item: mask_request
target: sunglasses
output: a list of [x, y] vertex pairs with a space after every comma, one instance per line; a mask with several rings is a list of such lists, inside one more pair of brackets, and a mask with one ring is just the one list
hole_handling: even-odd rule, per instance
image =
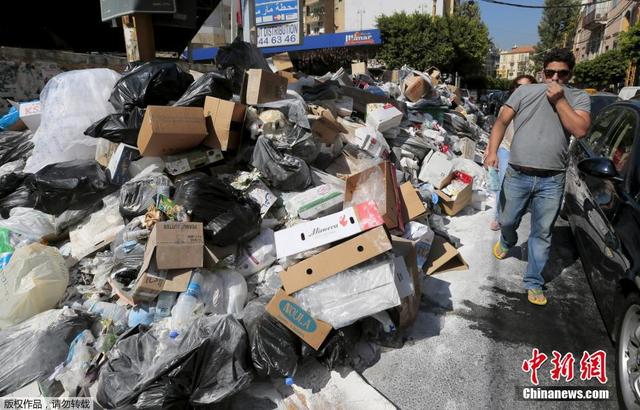
[[559, 78], [565, 78], [569, 76], [571, 72], [569, 71], [571, 70], [558, 70], [544, 69], [544, 74], [546, 78], [550, 78], [554, 77], [555, 74], [557, 74]]

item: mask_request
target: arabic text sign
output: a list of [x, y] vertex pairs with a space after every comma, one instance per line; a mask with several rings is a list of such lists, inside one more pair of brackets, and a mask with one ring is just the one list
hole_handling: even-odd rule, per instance
[[298, 0], [255, 0], [255, 12], [256, 26], [293, 22], [299, 20], [299, 9]]
[[257, 47], [271, 47], [292, 45], [296, 45], [300, 43], [300, 33], [299, 31], [300, 27], [299, 22], [290, 23], [264, 27], [257, 27]]

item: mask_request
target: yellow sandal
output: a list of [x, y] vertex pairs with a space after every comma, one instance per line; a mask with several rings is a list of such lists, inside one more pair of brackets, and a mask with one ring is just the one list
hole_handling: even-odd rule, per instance
[[503, 248], [500, 242], [501, 241], [497, 241], [495, 245], [493, 247], [493, 254], [496, 259], [500, 260], [504, 259], [507, 255], [509, 250], [508, 248]]
[[537, 305], [542, 306], [547, 304], [547, 300], [542, 290], [538, 289], [533, 290], [529, 288], [528, 293], [528, 299], [530, 303]]

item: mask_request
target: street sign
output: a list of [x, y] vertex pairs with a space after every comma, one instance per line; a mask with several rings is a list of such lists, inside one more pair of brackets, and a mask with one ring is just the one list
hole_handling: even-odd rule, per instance
[[101, 14], [101, 20], [105, 22], [120, 16], [128, 15], [136, 13], [167, 13], [169, 14], [176, 13], [176, 0], [100, 0]]
[[257, 46], [261, 48], [264, 47], [271, 47], [297, 45], [301, 44], [303, 39], [301, 17], [301, 0], [255, 0], [255, 12], [254, 17], [257, 36]]

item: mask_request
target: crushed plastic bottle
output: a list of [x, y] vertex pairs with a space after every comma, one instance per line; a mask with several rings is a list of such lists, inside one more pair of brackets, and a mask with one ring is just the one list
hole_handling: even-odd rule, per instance
[[194, 310], [198, 303], [201, 293], [201, 288], [203, 281], [203, 277], [199, 272], [195, 272], [190, 281], [187, 290], [180, 294], [176, 303], [171, 310], [171, 330], [168, 336], [173, 339], [177, 338], [190, 324], [194, 318]]

